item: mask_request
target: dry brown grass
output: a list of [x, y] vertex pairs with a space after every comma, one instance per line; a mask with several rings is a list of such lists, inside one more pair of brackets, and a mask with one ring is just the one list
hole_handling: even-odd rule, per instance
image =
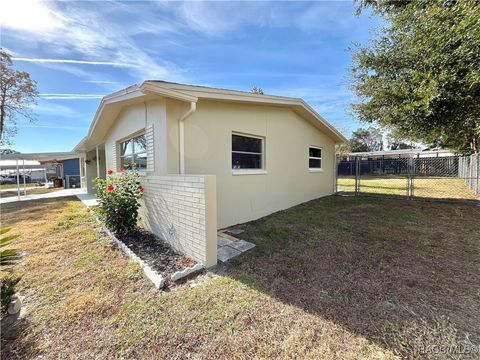
[[263, 358], [392, 359], [399, 355], [416, 358], [423, 343], [459, 343], [469, 332], [471, 341], [480, 342], [478, 309], [480, 304], [479, 208], [446, 204], [425, 204], [403, 201], [333, 197], [314, 201], [249, 224], [243, 237], [256, 243], [258, 247], [231, 264], [217, 269], [217, 275], [207, 274], [192, 282], [176, 287], [170, 292], [157, 292], [137, 268], [95, 230], [96, 224], [78, 201], [64, 198], [6, 205], [2, 206], [2, 225], [12, 226], [22, 234], [16, 245], [26, 251], [26, 256], [18, 270], [23, 276], [20, 287], [28, 312], [12, 332], [2, 328], [2, 355], [6, 358], [30, 358], [41, 355], [45, 358], [165, 358], [240, 359]]
[[[54, 188], [36, 187], [27, 187], [26, 190], [26, 194], [29, 195], [40, 194], [44, 194], [54, 192], [62, 189], [58, 188]], [[0, 194], [0, 198], [4, 198], [18, 196], [18, 193], [16, 188], [8, 191], [1, 191]], [[25, 194], [23, 189], [21, 186], [20, 191], [20, 196], [22, 196]]]

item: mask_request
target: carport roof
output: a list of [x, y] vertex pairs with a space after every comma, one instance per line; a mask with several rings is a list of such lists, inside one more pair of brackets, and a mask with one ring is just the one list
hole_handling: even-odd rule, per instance
[[4, 154], [0, 155], [0, 160], [35, 160], [39, 161], [60, 160], [64, 160], [76, 158], [80, 157], [78, 153], [74, 152], [46, 152], [44, 153], [24, 153]]

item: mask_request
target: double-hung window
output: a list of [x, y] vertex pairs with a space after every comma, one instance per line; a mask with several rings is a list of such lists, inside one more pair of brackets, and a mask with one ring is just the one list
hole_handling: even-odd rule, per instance
[[264, 170], [264, 139], [260, 137], [251, 136], [236, 134], [232, 134], [232, 170]]
[[321, 170], [322, 168], [322, 149], [318, 147], [310, 146], [309, 149], [309, 169], [312, 170]]
[[119, 144], [120, 150], [120, 163], [122, 168], [129, 170], [146, 171], [147, 157], [146, 144], [146, 140], [145, 135], [141, 135], [129, 139], [124, 141]]

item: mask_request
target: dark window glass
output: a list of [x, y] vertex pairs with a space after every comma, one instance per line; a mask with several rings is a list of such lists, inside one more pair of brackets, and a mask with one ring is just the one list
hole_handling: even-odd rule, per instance
[[262, 169], [262, 154], [263, 148], [262, 139], [245, 136], [237, 135], [233, 134], [232, 137], [232, 169]]
[[321, 159], [314, 159], [310, 158], [309, 161], [309, 168], [312, 169], [317, 168], [321, 168]]
[[262, 169], [262, 154], [252, 154], [238, 153], [232, 152], [232, 169]]
[[312, 157], [321, 158], [321, 149], [317, 148], [310, 147], [309, 150], [309, 156]]
[[245, 136], [237, 135], [232, 135], [232, 151], [250, 152], [255, 153], [262, 153], [262, 139], [254, 138]]

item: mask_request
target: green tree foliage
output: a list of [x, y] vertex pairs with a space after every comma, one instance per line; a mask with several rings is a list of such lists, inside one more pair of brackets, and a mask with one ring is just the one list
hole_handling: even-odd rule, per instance
[[360, 128], [353, 132], [351, 137], [349, 141], [349, 147], [352, 152], [360, 152], [379, 151], [383, 150], [383, 140], [382, 133], [377, 129], [371, 127], [367, 129]]
[[370, 6], [376, 14], [382, 16], [388, 24], [368, 47], [359, 47], [354, 50], [354, 63], [351, 70], [354, 90], [361, 101], [353, 105], [353, 111], [360, 119], [368, 123], [378, 123], [383, 126], [396, 129], [401, 136], [417, 141], [434, 144], [458, 150], [480, 151], [480, 0], [440, 1], [433, 0], [417, 1], [361, 0], [359, 10]]
[[0, 144], [11, 144], [12, 137], [16, 134], [16, 118], [20, 116], [30, 121], [36, 120], [32, 115], [30, 110], [32, 105], [36, 103], [36, 99], [38, 95], [36, 83], [27, 72], [14, 70], [11, 56], [0, 48]]
[[262, 89], [254, 85], [251, 90], [251, 93], [264, 95], [264, 93]]
[[395, 150], [408, 149], [415, 148], [416, 146], [413, 142], [406, 139], [400, 135], [397, 131], [394, 130], [386, 134], [386, 139], [387, 145], [390, 150]]
[[13, 154], [20, 153], [12, 149], [8, 148], [3, 148], [1, 149], [0, 150], [0, 155]]

